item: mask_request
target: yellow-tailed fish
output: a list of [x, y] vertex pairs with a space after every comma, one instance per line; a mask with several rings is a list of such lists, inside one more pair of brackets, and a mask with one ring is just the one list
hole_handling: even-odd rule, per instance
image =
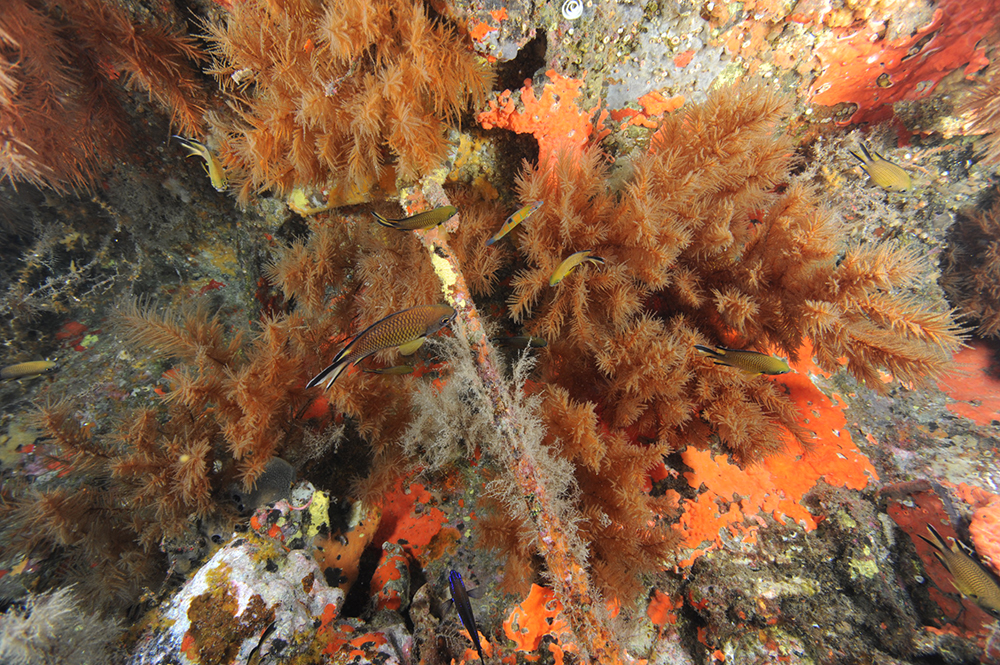
[[870, 150], [862, 143], [861, 148], [863, 155], [850, 151], [852, 155], [862, 162], [862, 167], [874, 183], [887, 191], [894, 192], [901, 192], [913, 188], [910, 176], [905, 170], [882, 157], [879, 153]]
[[328, 389], [344, 369], [381, 350], [398, 346], [400, 354], [407, 355], [414, 353], [423, 343], [427, 336], [450, 324], [456, 318], [456, 312], [452, 307], [445, 305], [421, 305], [394, 313], [372, 324], [354, 337], [336, 356], [330, 365], [309, 381], [306, 387], [310, 388], [323, 383], [324, 389]]
[[404, 375], [412, 373], [415, 370], [413, 366], [406, 364], [397, 365], [388, 367], [376, 368], [371, 368], [363, 370], [367, 373], [386, 375]]
[[17, 379], [28, 378], [40, 375], [52, 373], [60, 368], [56, 362], [46, 360], [17, 363], [0, 369], [0, 379]]
[[551, 276], [549, 282], [549, 286], [555, 286], [574, 270], [577, 266], [584, 262], [591, 262], [597, 264], [604, 264], [605, 260], [600, 257], [592, 255], [593, 250], [585, 250], [573, 254], [568, 257], [559, 265]]
[[491, 245], [506, 235], [515, 227], [529, 217], [543, 205], [544, 201], [536, 201], [533, 203], [526, 205], [508, 217], [497, 233], [486, 242], [487, 246]]
[[951, 574], [953, 578], [953, 584], [958, 591], [995, 616], [1000, 618], [1000, 587], [995, 579], [983, 566], [962, 549], [956, 541], [950, 549], [946, 545], [944, 540], [932, 525], [928, 525], [928, 529], [932, 536], [933, 540], [918, 534], [920, 538], [932, 546], [934, 555]]
[[424, 230], [433, 228], [445, 222], [457, 213], [457, 208], [453, 206], [443, 206], [402, 219], [388, 219], [376, 212], [371, 211], [378, 223], [384, 226], [400, 230]]
[[509, 348], [521, 349], [532, 348], [542, 348], [546, 346], [548, 342], [543, 338], [534, 336], [520, 335], [522, 336], [500, 337], [492, 338], [492, 342], [497, 345]]
[[189, 156], [197, 156], [203, 158], [205, 162], [204, 168], [210, 179], [211, 184], [216, 191], [223, 192], [227, 190], [228, 186], [228, 179], [223, 169], [221, 164], [212, 152], [203, 144], [195, 140], [179, 136], [178, 134], [173, 136], [188, 150]]
[[695, 345], [695, 349], [714, 360], [715, 364], [733, 367], [754, 375], [761, 374], [776, 375], [790, 372], [791, 368], [786, 361], [773, 356], [749, 350], [736, 350], [723, 347], [713, 348], [701, 345]]

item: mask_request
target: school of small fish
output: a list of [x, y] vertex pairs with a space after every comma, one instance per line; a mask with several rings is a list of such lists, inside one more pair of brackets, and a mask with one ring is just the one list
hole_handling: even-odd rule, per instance
[[[404, 356], [417, 351], [428, 336], [450, 325], [458, 315], [452, 307], [438, 304], [412, 307], [389, 315], [370, 325], [350, 339], [330, 363], [307, 383], [307, 388], [321, 385], [328, 390], [344, 370], [381, 350], [395, 347]], [[934, 548], [934, 554], [953, 576], [956, 589], [996, 616], [1000, 617], [1000, 587], [990, 574], [957, 542], [950, 549], [933, 526], [927, 525], [932, 538], [920, 537]], [[693, 348], [716, 365], [735, 368], [749, 375], [779, 375], [793, 371], [784, 359], [752, 350], [698, 345]], [[864, 145], [860, 145], [861, 154], [851, 151], [873, 183], [889, 192], [903, 192], [913, 188], [909, 173]], [[434, 229], [458, 213], [455, 206], [443, 206], [401, 219], [389, 219], [375, 211], [371, 213], [378, 224], [398, 231]], [[477, 626], [467, 590], [460, 573], [452, 569], [448, 577], [452, 600], [480, 658], [484, 659]], [[205, 145], [193, 139], [175, 136], [192, 156], [201, 157], [212, 185], [218, 192], [228, 189], [228, 181], [220, 162]], [[553, 288], [585, 262], [601, 266], [606, 261], [591, 250], [572, 253], [560, 263], [550, 277], [549, 284]], [[0, 369], [1, 379], [20, 379], [49, 373], [59, 369], [53, 361], [33, 361], [13, 365]], [[545, 202], [538, 200], [527, 204], [509, 216], [485, 245], [490, 246], [505, 237], [542, 207]], [[517, 349], [546, 347], [547, 341], [540, 337], [521, 335], [491, 338], [499, 346]], [[413, 365], [401, 364], [392, 366], [364, 369], [370, 374], [401, 375], [413, 372]], [[260, 660], [262, 647], [274, 630], [273, 622], [263, 631], [247, 662], [255, 663]]]

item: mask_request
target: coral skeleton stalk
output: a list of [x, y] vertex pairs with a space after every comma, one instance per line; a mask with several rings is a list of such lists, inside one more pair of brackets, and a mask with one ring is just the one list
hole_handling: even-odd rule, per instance
[[[538, 537], [538, 547], [546, 562], [557, 596], [579, 642], [588, 652], [592, 662], [610, 664], [623, 662], [623, 652], [602, 619], [603, 613], [596, 605], [598, 597], [593, 589], [584, 561], [579, 560], [571, 545], [569, 534], [571, 527], [556, 511], [542, 475], [521, 435], [524, 430], [513, 407], [513, 396], [508, 394], [498, 368], [497, 352], [489, 341], [457, 260], [448, 244], [446, 227], [460, 224], [460, 213], [447, 224], [416, 234], [430, 255], [447, 301], [458, 313], [456, 322], [458, 335], [470, 344], [477, 372], [490, 399], [498, 438], [507, 449], [510, 468], [506, 471], [514, 476]], [[441, 185], [427, 177], [421, 185], [429, 208], [451, 205]]]

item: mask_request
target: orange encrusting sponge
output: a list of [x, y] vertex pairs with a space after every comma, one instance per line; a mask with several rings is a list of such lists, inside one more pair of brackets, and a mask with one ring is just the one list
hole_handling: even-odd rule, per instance
[[[853, 443], [846, 427], [843, 404], [834, 402], [815, 387], [805, 374], [788, 374], [780, 379], [803, 414], [802, 424], [817, 435], [807, 451], [797, 440], [790, 441], [785, 450], [745, 469], [731, 463], [726, 455], [715, 455], [710, 451], [689, 447], [682, 452], [683, 462], [693, 470], [684, 474], [691, 487], [707, 489], [696, 497], [682, 501], [683, 514], [675, 528], [681, 533], [685, 546], [694, 550], [680, 565], [689, 567], [698, 556], [724, 545], [719, 530], [725, 528], [730, 536], [749, 546], [756, 541], [756, 533], [762, 523], [758, 515], [769, 512], [779, 523], [790, 517], [809, 530], [816, 529], [816, 520], [800, 501], [821, 478], [832, 485], [861, 489], [878, 476], [875, 469]], [[747, 517], [757, 519], [749, 524]]]

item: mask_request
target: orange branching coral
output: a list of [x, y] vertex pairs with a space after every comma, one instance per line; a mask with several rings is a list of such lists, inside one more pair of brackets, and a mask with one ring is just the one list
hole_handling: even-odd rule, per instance
[[[684, 446], [692, 423], [706, 421], [740, 462], [756, 459], [782, 446], [782, 431], [801, 437], [794, 407], [770, 381], [709, 364], [692, 350], [696, 342], [775, 351], [795, 358], [804, 340], [812, 339], [819, 366], [834, 371], [845, 356], [849, 371], [875, 389], [885, 389], [878, 370], [887, 370], [904, 382], [942, 373], [960, 341], [949, 313], [920, 304], [903, 292], [917, 272], [913, 256], [890, 245], [842, 248], [833, 215], [819, 205], [813, 193], [797, 182], [788, 183], [790, 139], [774, 130], [785, 104], [762, 89], [743, 86], [715, 92], [706, 103], [665, 118], [646, 153], [633, 160], [631, 175], [620, 192], [609, 192], [602, 156], [590, 147], [576, 159], [563, 152], [526, 167], [518, 182], [521, 201], [545, 200], [545, 205], [524, 223], [517, 245], [525, 264], [512, 280], [511, 315], [530, 332], [552, 341], [543, 366], [547, 377], [580, 398], [596, 401], [607, 424], [676, 448]], [[606, 263], [581, 267], [552, 289], [547, 278], [564, 257], [590, 249]]]
[[224, 136], [220, 144], [224, 163], [242, 173], [241, 197], [273, 187], [285, 193], [297, 186], [348, 186], [367, 193], [389, 163], [411, 178], [437, 167], [446, 149], [444, 134], [448, 122], [457, 119], [469, 102], [481, 102], [488, 88], [489, 75], [477, 62], [454, 26], [433, 14], [423, 2], [330, 0], [322, 3], [294, 0], [278, 3], [250, 0], [236, 4], [225, 25], [209, 25], [216, 61], [213, 71], [230, 90], [237, 119], [213, 117], [213, 124]]
[[47, 561], [51, 570], [45, 582], [54, 586], [76, 583], [85, 602], [96, 607], [134, 603], [143, 586], [156, 583], [163, 573], [158, 548], [146, 549], [138, 541], [135, 525], [144, 521], [143, 509], [131, 510], [130, 497], [126, 489], [113, 481], [113, 469], [119, 454], [117, 447], [94, 436], [90, 428], [76, 420], [74, 407], [67, 401], [42, 405], [34, 421], [55, 444], [49, 468], [59, 468], [59, 486], [37, 484], [29, 490], [4, 493], [4, 500], [10, 502], [1, 529], [6, 554], [19, 551], [26, 561]]
[[994, 337], [1000, 334], [1000, 202], [996, 202], [989, 211], [965, 211], [948, 231], [948, 244], [942, 257], [942, 274], [940, 282], [951, 303], [974, 323], [978, 324], [976, 332], [983, 337]]
[[[592, 403], [574, 402], [567, 390], [549, 385], [540, 389], [542, 401], [539, 414], [545, 427], [544, 445], [569, 463], [579, 489], [573, 508], [581, 517], [578, 536], [587, 544], [591, 576], [607, 598], [631, 603], [642, 592], [641, 575], [658, 570], [677, 544], [679, 538], [657, 526], [657, 519], [673, 516], [676, 506], [673, 497], [652, 497], [644, 490], [649, 470], [661, 460], [664, 450], [656, 446], [636, 446], [622, 435], [599, 431], [599, 420]], [[480, 520], [480, 531], [486, 546], [501, 550], [507, 558], [504, 583], [516, 591], [527, 591], [533, 549], [523, 547], [523, 539], [531, 530], [522, 518], [498, 508]]]
[[978, 141], [977, 147], [988, 162], [995, 162], [1000, 161], [1000, 78], [997, 74], [998, 67], [991, 67], [973, 91], [969, 98], [962, 104], [960, 111], [969, 118], [965, 128], [968, 133], [988, 135]]
[[[161, 402], [126, 412], [112, 432], [98, 435], [75, 420], [76, 408], [66, 403], [44, 407], [38, 419], [59, 450], [57, 460], [75, 484], [94, 488], [73, 493], [14, 496], [17, 518], [8, 527], [17, 530], [43, 502], [44, 526], [35, 540], [25, 539], [23, 550], [70, 547], [81, 571], [93, 567], [121, 578], [131, 569], [146, 571], [126, 587], [131, 591], [151, 577], [145, 567], [156, 561], [161, 544], [190, 537], [200, 521], [226, 525], [236, 517], [225, 498], [236, 482], [251, 488], [276, 455], [300, 460], [328, 434], [332, 406], [352, 424], [349, 440], [339, 451], [352, 462], [329, 458], [339, 487], [347, 488], [357, 474], [356, 496], [376, 515], [385, 495], [406, 468], [399, 439], [410, 418], [411, 378], [347, 372], [326, 395], [305, 386], [353, 333], [390, 312], [441, 299], [429, 261], [412, 235], [381, 227], [365, 217], [360, 220], [324, 220], [310, 239], [283, 249], [269, 272], [276, 285], [295, 306], [291, 311], [274, 311], [248, 330], [232, 331], [202, 306], [161, 311], [146, 302], [129, 301], [118, 306], [118, 325], [131, 347], [150, 347], [174, 361], [169, 373], [171, 386]], [[80, 522], [77, 504], [88, 515]]]
[[72, 0], [58, 3], [47, 0], [11, 0], [0, 5], [0, 150], [0, 177], [61, 189], [90, 187], [97, 176], [101, 162], [111, 158], [126, 132], [126, 124], [113, 81], [124, 73], [127, 86], [145, 91], [171, 113], [174, 124], [185, 133], [196, 133], [200, 127], [204, 95], [191, 64], [202, 57], [192, 39], [162, 25], [139, 23], [112, 4], [98, 0]]

